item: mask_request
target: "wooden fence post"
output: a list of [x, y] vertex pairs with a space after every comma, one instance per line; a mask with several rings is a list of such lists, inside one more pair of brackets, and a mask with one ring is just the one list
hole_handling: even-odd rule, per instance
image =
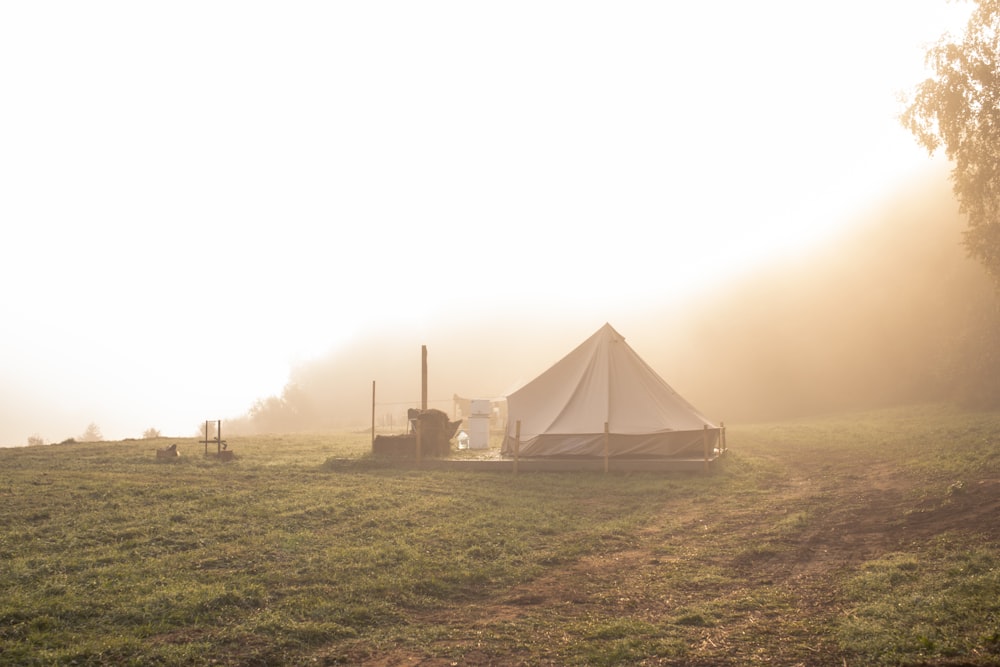
[[428, 377], [427, 354], [427, 346], [423, 344], [422, 349], [421, 374], [421, 389], [422, 393], [421, 404], [421, 409], [425, 411], [428, 409]]
[[706, 472], [709, 470], [709, 448], [708, 427], [707, 423], [703, 428], [703, 437], [704, 459], [704, 468]]
[[519, 452], [521, 424], [520, 420], [517, 420], [515, 430], [513, 473], [516, 475], [518, 472]]
[[609, 468], [609, 423], [606, 421], [604, 424], [604, 472], [608, 474]]

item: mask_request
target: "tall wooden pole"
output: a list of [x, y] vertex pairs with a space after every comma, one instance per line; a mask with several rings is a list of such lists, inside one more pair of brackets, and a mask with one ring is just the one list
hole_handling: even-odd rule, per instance
[[372, 393], [371, 416], [371, 444], [374, 449], [375, 431], [375, 410], [376, 382], [374, 379], [372, 382]]
[[422, 375], [421, 396], [421, 410], [427, 410], [428, 398], [428, 378], [427, 355], [427, 349], [426, 345], [422, 345], [422, 354], [421, 371]]

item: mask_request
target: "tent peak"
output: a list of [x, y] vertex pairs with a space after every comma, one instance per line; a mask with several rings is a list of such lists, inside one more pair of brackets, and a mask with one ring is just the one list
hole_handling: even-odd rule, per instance
[[598, 331], [597, 333], [609, 337], [612, 342], [623, 342], [626, 338], [618, 332], [613, 326], [606, 322]]

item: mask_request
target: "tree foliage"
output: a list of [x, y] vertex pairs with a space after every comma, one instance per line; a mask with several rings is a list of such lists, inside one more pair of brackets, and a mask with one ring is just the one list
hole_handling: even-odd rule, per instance
[[995, 299], [991, 304], [983, 304], [974, 310], [968, 323], [958, 323], [957, 344], [952, 354], [952, 372], [954, 396], [962, 406], [977, 409], [1000, 409], [1000, 350], [995, 343], [1000, 337], [1000, 310]]
[[290, 432], [309, 429], [316, 426], [315, 421], [316, 412], [309, 397], [296, 383], [289, 383], [284, 389], [281, 397], [271, 396], [265, 399], [258, 399], [249, 411], [250, 420], [256, 431], [265, 433]]
[[79, 438], [80, 441], [85, 442], [98, 442], [103, 440], [103, 436], [99, 427], [95, 422], [91, 422], [87, 427], [83, 434]]
[[942, 148], [952, 165], [952, 185], [961, 210], [969, 218], [963, 241], [969, 255], [982, 263], [994, 280], [1000, 284], [1000, 0], [977, 0], [961, 41], [952, 41], [947, 35], [928, 50], [927, 64], [935, 73], [916, 88], [901, 118], [902, 122], [931, 154]]

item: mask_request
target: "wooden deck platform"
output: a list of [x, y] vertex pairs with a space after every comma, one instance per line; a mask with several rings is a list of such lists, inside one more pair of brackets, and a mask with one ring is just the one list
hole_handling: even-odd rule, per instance
[[[643, 459], [611, 458], [607, 459], [607, 472], [649, 472], [654, 473], [677, 472], [689, 472], [698, 473], [711, 472], [719, 466], [723, 456], [716, 455], [707, 460], [703, 458], [693, 459]], [[504, 473], [513, 474], [515, 467], [515, 459], [503, 458], [452, 458], [444, 459], [424, 458], [418, 463], [413, 459], [380, 459], [380, 463], [390, 463], [393, 467], [414, 468], [429, 470], [447, 470]], [[603, 472], [605, 468], [605, 460], [601, 458], [522, 458], [517, 461], [517, 472], [561, 472], [584, 471]]]

